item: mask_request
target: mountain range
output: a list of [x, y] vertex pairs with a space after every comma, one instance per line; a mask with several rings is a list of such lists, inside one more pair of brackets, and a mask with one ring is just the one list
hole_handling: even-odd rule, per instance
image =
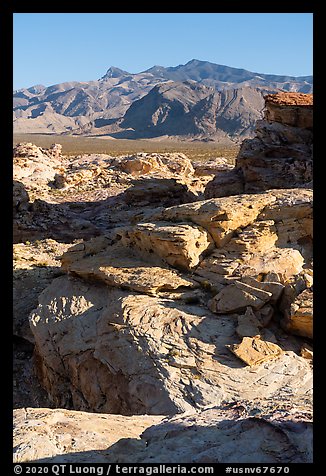
[[176, 138], [219, 141], [226, 140], [237, 141], [252, 135], [256, 121], [261, 118], [264, 105], [263, 95], [273, 92], [288, 91], [311, 93], [313, 86], [313, 76], [296, 77], [256, 73], [245, 70], [194, 59], [185, 64], [174, 67], [155, 66], [145, 71], [133, 74], [112, 66], [101, 79], [85, 82], [66, 82], [47, 87], [40, 85], [14, 91], [13, 100], [14, 132], [25, 133], [79, 134], [93, 136], [107, 135], [118, 138], [154, 138], [171, 137]]

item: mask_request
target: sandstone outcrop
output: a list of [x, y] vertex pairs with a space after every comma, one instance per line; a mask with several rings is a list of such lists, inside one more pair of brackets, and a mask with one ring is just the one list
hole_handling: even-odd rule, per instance
[[[28, 143], [21, 143], [14, 148], [14, 242], [50, 238], [57, 240], [71, 241], [70, 237], [86, 239], [98, 235], [117, 224], [130, 224], [134, 216], [153, 206], [171, 206], [195, 201], [201, 197], [207, 182], [212, 177], [209, 170], [202, 170], [200, 176], [196, 175], [196, 171], [191, 162], [183, 153], [141, 153], [116, 157], [105, 154], [86, 154], [71, 157], [62, 155], [61, 148], [56, 144], [47, 150]], [[224, 161], [220, 170], [226, 169]]]
[[210, 252], [214, 247], [214, 241], [210, 234], [202, 227], [193, 224], [183, 223], [178, 225], [163, 221], [152, 223], [141, 223], [117, 236], [122, 236], [122, 243], [136, 248], [138, 252], [153, 253], [175, 268], [183, 270], [190, 270], [197, 266], [204, 256]]
[[[89, 411], [131, 414], [169, 414], [241, 398], [254, 398], [258, 395], [281, 399], [284, 386], [303, 400], [309, 390], [310, 363], [299, 355], [301, 344], [283, 332], [272, 316], [278, 312], [281, 297], [289, 279], [303, 272], [310, 242], [303, 239], [309, 236], [310, 227], [295, 225], [307, 222], [311, 216], [312, 192], [308, 189], [293, 189], [284, 191], [274, 190], [264, 194], [225, 197], [154, 210], [134, 226], [117, 227], [111, 234], [78, 244], [63, 255], [62, 264], [68, 275], [57, 278], [39, 297], [39, 305], [30, 316], [31, 328], [35, 338], [39, 377], [55, 405]], [[253, 375], [249, 367], [257, 363], [257, 371]], [[288, 222], [297, 229], [289, 234]], [[251, 312], [252, 316], [248, 335], [248, 316]], [[249, 346], [253, 355], [244, 356]], [[291, 376], [284, 370], [291, 364]], [[252, 332], [255, 320], [258, 334]], [[301, 382], [299, 394], [295, 382]]]
[[216, 175], [212, 180], [207, 183], [204, 193], [205, 198], [209, 199], [211, 198], [222, 197], [232, 195], [236, 195], [244, 193], [244, 186], [242, 170], [234, 166], [232, 169], [226, 172], [221, 175]]
[[212, 175], [214, 176], [218, 174], [223, 174], [224, 172], [228, 172], [234, 168], [234, 165], [230, 164], [226, 159], [222, 157], [218, 157], [218, 158], [201, 161], [192, 161], [192, 165], [194, 169], [194, 174], [199, 177]]
[[283, 321], [283, 325], [285, 329], [289, 332], [297, 335], [306, 337], [311, 338], [313, 337], [313, 293], [311, 288], [307, 288], [300, 293], [291, 304], [289, 309], [285, 309], [285, 317]]
[[147, 174], [151, 172], [155, 172], [168, 178], [176, 175], [183, 176], [193, 175], [195, 171], [192, 163], [184, 153], [168, 153], [164, 154], [154, 153], [139, 153], [115, 159], [114, 163], [125, 172], [129, 174], [138, 176], [139, 175]]
[[30, 200], [29, 194], [28, 193], [23, 183], [15, 180], [13, 182], [13, 216], [16, 216], [18, 212], [23, 212], [29, 208]]
[[272, 401], [267, 403], [241, 401], [241, 402], [170, 417], [162, 420], [161, 416], [142, 416], [122, 417], [118, 415], [93, 414], [90, 428], [90, 413], [62, 410], [35, 409], [31, 408], [16, 410], [14, 414], [14, 462], [55, 463], [167, 463], [193, 463], [198, 464], [223, 463], [312, 463], [312, 430], [311, 413], [305, 409], [298, 410], [292, 406], [275, 407]]
[[261, 289], [246, 284], [237, 280], [234, 283], [229, 285], [224, 288], [214, 297], [210, 303], [210, 309], [217, 314], [223, 314], [245, 310], [248, 306], [255, 310], [262, 308], [266, 303], [270, 301], [272, 294]]
[[168, 208], [154, 215], [155, 220], [161, 216], [163, 219], [175, 222], [191, 222], [201, 226], [207, 230], [214, 240], [217, 247], [222, 247], [227, 243], [238, 229], [243, 228], [252, 223], [262, 210], [270, 203], [274, 201], [273, 195], [269, 194], [256, 195], [254, 201], [250, 195], [241, 195], [233, 197], [224, 197], [220, 199], [214, 199], [202, 201], [198, 201], [191, 204], [187, 204]]
[[13, 331], [14, 335], [33, 342], [33, 337], [28, 322], [28, 314], [38, 305], [38, 296], [52, 281], [56, 277], [64, 273], [60, 266], [60, 256], [68, 249], [70, 245], [56, 242], [55, 240], [47, 239], [31, 243], [21, 243], [13, 245]]
[[157, 416], [127, 417], [119, 415], [90, 414], [85, 412], [68, 411], [63, 409], [29, 408], [22, 408], [14, 411], [14, 452], [13, 459], [14, 463], [49, 461], [54, 462], [71, 462], [82, 463], [107, 462], [110, 452], [109, 447], [114, 445], [121, 439], [133, 439], [138, 440], [142, 432], [148, 427], [159, 423], [163, 418]]
[[39, 188], [54, 180], [55, 174], [64, 169], [61, 152], [62, 148], [60, 144], [54, 144], [49, 149], [45, 149], [38, 147], [31, 143], [19, 143], [14, 148], [13, 153], [14, 157], [13, 168], [13, 176], [16, 181], [21, 181], [32, 189]]
[[[282, 399], [283, 388], [297, 399], [305, 399], [311, 384], [311, 370], [307, 361], [293, 352], [297, 345], [295, 339], [281, 334], [275, 324], [271, 329], [276, 333], [278, 344], [288, 350], [274, 360], [267, 362], [252, 373], [249, 368], [240, 364], [226, 346], [238, 342], [236, 333], [237, 315], [215, 315], [197, 303], [186, 302], [179, 298], [179, 302], [162, 296], [156, 297], [108, 287], [103, 284], [91, 284], [63, 276], [56, 279], [39, 297], [40, 305], [31, 315], [31, 324], [36, 344], [38, 371], [42, 384], [47, 390], [56, 406], [92, 411], [129, 414], [163, 414], [178, 413], [194, 407], [200, 408], [224, 400], [238, 399], [241, 395], [247, 399], [266, 396]], [[286, 372], [287, 365], [291, 365], [291, 375]]]
[[128, 206], [132, 206], [136, 204], [139, 206], [164, 206], [168, 207], [182, 203], [187, 203], [197, 200], [197, 194], [193, 192], [188, 183], [184, 183], [174, 178], [152, 178], [148, 177], [133, 183], [124, 193], [124, 200]]
[[309, 184], [313, 178], [312, 150], [313, 136], [313, 98], [311, 94], [281, 92], [276, 94], [269, 94], [265, 96], [265, 110], [264, 119], [257, 121], [254, 139], [245, 139], [242, 144], [236, 160], [236, 168], [225, 174], [216, 176], [207, 186], [205, 192], [206, 198], [217, 197], [239, 193], [255, 193], [273, 188], [290, 188]]
[[60, 257], [70, 246], [69, 244], [61, 243], [51, 239], [47, 239], [31, 242], [13, 244], [13, 304], [12, 308], [13, 318], [13, 338], [14, 342], [13, 363], [13, 400], [14, 408], [21, 408], [25, 406], [49, 406], [50, 402], [44, 389], [40, 385], [34, 371], [33, 355], [34, 337], [29, 326], [28, 317], [30, 313], [38, 304], [38, 295], [51, 283], [53, 279], [63, 274], [63, 270], [60, 266]]
[[[282, 155], [285, 149], [305, 153], [312, 135], [304, 97], [278, 96], [266, 99], [267, 111], [262, 135], [256, 138], [265, 148], [258, 185], [239, 163], [234, 168], [219, 158], [206, 165], [193, 163], [183, 154], [139, 154], [117, 157], [99, 154], [64, 157], [59, 146], [47, 151], [28, 144], [18, 146], [16, 157], [32, 161], [31, 173], [17, 175], [14, 197], [15, 224], [30, 232], [34, 242], [18, 243], [14, 246], [15, 339], [28, 358], [26, 369], [21, 372], [21, 359], [15, 371], [33, 385], [32, 363], [45, 397], [36, 386], [29, 406], [24, 383], [15, 392], [16, 407], [37, 406], [60, 407], [56, 409], [20, 410], [15, 411], [15, 461], [62, 462], [191, 462], [195, 463], [250, 462], [311, 462], [312, 350], [312, 213], [313, 195], [311, 187], [297, 178], [301, 173], [295, 160], [293, 175], [285, 187], [272, 168], [276, 184], [267, 181], [268, 147], [278, 148], [280, 165], [290, 164]], [[203, 198], [203, 189], [215, 173], [220, 179], [218, 196], [214, 196], [214, 186]], [[39, 175], [34, 166], [38, 159], [50, 168]], [[129, 424], [121, 429], [121, 415]], [[41, 229], [45, 236], [34, 241]]]
[[[72, 261], [73, 256], [70, 258], [72, 262], [68, 263], [64, 257], [65, 269], [74, 275], [79, 276], [87, 280], [95, 280], [105, 282], [108, 286], [119, 287], [145, 293], [156, 295], [159, 291], [177, 290], [180, 288], [191, 288], [195, 287], [197, 283], [186, 277], [182, 277], [179, 273], [172, 269], [163, 265], [156, 266], [143, 259], [136, 253], [122, 246], [119, 242], [108, 247], [99, 253], [90, 256], [86, 256], [81, 259]], [[73, 255], [73, 250], [68, 254]]]
[[[256, 404], [251, 406], [247, 401], [227, 407], [211, 408], [196, 414], [178, 415], [149, 428], [140, 437], [144, 440], [142, 453], [136, 456], [136, 462], [156, 462], [173, 461], [177, 463], [189, 462], [194, 463], [243, 463], [258, 462], [262, 463], [283, 462], [311, 462], [312, 429], [311, 416], [307, 411], [297, 411], [293, 408], [274, 409], [272, 417], [267, 408]], [[116, 455], [123, 446], [123, 442], [119, 442], [116, 448]]]
[[307, 129], [313, 129], [313, 98], [312, 94], [294, 93], [279, 93], [277, 94], [270, 94], [265, 96], [266, 116], [267, 121], [272, 122], [277, 122], [295, 127]]

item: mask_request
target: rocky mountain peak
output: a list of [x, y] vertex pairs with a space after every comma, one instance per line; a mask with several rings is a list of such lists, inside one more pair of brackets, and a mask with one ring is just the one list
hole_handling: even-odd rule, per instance
[[[289, 76], [269, 75], [195, 59], [172, 67], [156, 65], [145, 71], [133, 74], [114, 66], [110, 67], [102, 78], [96, 81], [62, 83], [45, 88], [40, 85], [14, 92], [14, 132], [50, 133], [67, 133], [103, 135], [119, 132], [125, 138], [128, 131], [116, 129], [128, 118], [128, 124], [130, 119], [129, 108], [140, 107], [136, 103], [146, 97], [151, 112], [149, 121], [154, 113], [154, 126], [157, 122], [156, 117], [165, 106], [157, 103], [157, 115], [153, 109], [152, 101], [154, 97], [151, 91], [155, 86], [169, 83], [169, 94], [178, 95], [179, 106], [172, 100], [171, 109], [177, 107], [178, 117], [181, 110], [188, 114], [189, 110], [182, 107], [184, 93], [187, 99], [190, 93], [192, 105], [197, 91], [207, 87], [212, 88], [217, 95], [213, 110], [204, 112], [211, 117], [211, 121], [202, 120], [200, 115], [203, 111], [202, 94], [198, 94], [198, 106], [194, 112], [197, 116], [192, 119], [188, 116], [183, 118], [186, 122], [185, 126], [175, 128], [173, 122], [168, 121], [172, 129], [155, 130], [155, 134], [175, 135], [176, 131], [187, 131], [187, 135], [198, 135], [198, 128], [189, 126], [189, 122], [201, 122], [200, 131], [201, 137], [210, 137], [218, 131], [218, 136], [228, 134], [228, 140], [237, 141], [239, 136], [252, 136], [256, 120], [260, 118], [264, 101], [263, 94], [280, 91], [312, 93], [312, 76], [294, 78]], [[140, 133], [139, 123], [129, 125], [135, 132]], [[185, 84], [191, 84], [195, 82], [197, 86], [186, 89]], [[147, 127], [142, 129], [141, 134], [149, 132]], [[170, 114], [170, 109], [164, 112], [164, 117]], [[216, 123], [214, 117], [220, 118]]]
[[157, 74], [161, 74], [166, 71], [166, 68], [160, 65], [154, 65], [154, 66], [142, 72], [150, 73], [155, 75]]
[[127, 75], [131, 74], [130, 73], [114, 66], [112, 66], [107, 70], [106, 74], [102, 77], [99, 79], [103, 80], [111, 78], [118, 78]]

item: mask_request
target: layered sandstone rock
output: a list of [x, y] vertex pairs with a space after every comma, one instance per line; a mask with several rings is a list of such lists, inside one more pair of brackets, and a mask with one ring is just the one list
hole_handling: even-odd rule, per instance
[[313, 293], [311, 289], [307, 288], [300, 293], [291, 304], [290, 308], [285, 310], [285, 317], [283, 321], [283, 325], [285, 329], [289, 332], [297, 335], [306, 337], [311, 338], [313, 337]]
[[14, 147], [13, 154], [14, 158], [13, 167], [13, 176], [15, 180], [22, 181], [27, 186], [33, 189], [41, 187], [48, 184], [53, 181], [56, 174], [64, 169], [61, 152], [62, 148], [60, 144], [54, 144], [50, 149], [43, 149], [31, 143], [19, 143]]
[[[134, 217], [155, 206], [169, 206], [196, 201], [201, 197], [207, 182], [211, 177], [211, 171], [203, 169], [198, 176], [190, 160], [182, 153], [154, 154], [141, 153], [125, 156], [115, 157], [105, 154], [85, 154], [78, 156], [63, 156], [57, 143], [47, 150], [28, 143], [21, 143], [14, 148], [14, 241], [19, 242], [29, 240], [49, 238], [68, 241], [77, 237], [87, 238], [98, 235], [115, 225], [128, 224], [133, 221]], [[226, 167], [224, 161], [221, 165], [221, 171]]]
[[266, 205], [273, 202], [276, 198], [271, 194], [255, 195], [255, 200], [249, 195], [241, 195], [233, 197], [225, 197], [218, 199], [205, 200], [183, 205], [167, 208], [153, 215], [154, 219], [161, 217], [165, 220], [176, 222], [191, 222], [201, 226], [207, 230], [214, 240], [217, 247], [222, 247], [228, 242], [238, 229], [244, 228], [253, 222]]
[[[312, 210], [312, 192], [303, 188], [284, 191], [274, 190], [264, 194], [219, 198], [153, 210], [147, 214], [146, 220], [132, 226], [117, 227], [111, 234], [78, 244], [62, 256], [63, 269], [70, 275], [58, 278], [40, 295], [38, 308], [31, 314], [30, 322], [36, 345], [39, 378], [55, 405], [90, 411], [131, 414], [144, 413], [165, 414], [182, 412], [193, 407], [200, 408], [244, 396], [249, 399], [261, 396], [281, 399], [285, 388], [303, 400], [309, 391], [311, 371], [309, 362], [299, 355], [301, 344], [284, 333], [273, 317], [278, 311], [282, 294], [290, 278], [304, 272], [305, 256], [309, 256], [310, 227], [306, 225]], [[242, 338], [256, 339], [251, 352], [256, 352], [255, 356], [245, 357], [247, 341]], [[257, 371], [253, 374], [250, 369], [251, 364], [257, 364]], [[285, 369], [291, 365], [291, 376]], [[301, 380], [299, 395], [297, 384]]]
[[14, 448], [13, 463], [49, 461], [54, 462], [71, 462], [83, 463], [106, 462], [110, 453], [109, 447], [114, 445], [121, 439], [134, 439], [138, 441], [142, 432], [148, 427], [159, 423], [163, 418], [157, 416], [127, 417], [118, 415], [96, 414], [91, 415], [85, 412], [68, 411], [63, 409], [29, 408], [22, 408], [14, 411]]
[[50, 285], [53, 279], [63, 274], [63, 270], [60, 266], [60, 257], [71, 245], [48, 239], [33, 242], [19, 243], [13, 245], [13, 291], [12, 296], [13, 300], [12, 313], [13, 341], [13, 402], [14, 408], [21, 408], [25, 406], [44, 406], [48, 407], [50, 403], [45, 390], [41, 387], [34, 370], [33, 357], [34, 338], [29, 325], [28, 317], [30, 313], [38, 304], [38, 296], [46, 287]]
[[221, 175], [216, 175], [212, 180], [207, 183], [204, 193], [205, 198], [209, 199], [210, 198], [223, 197], [227, 196], [241, 194], [245, 191], [244, 182], [241, 168], [233, 167], [234, 168]]
[[188, 412], [182, 415], [172, 416], [163, 420], [161, 416], [139, 416], [125, 417], [103, 414], [99, 415], [59, 409], [55, 410], [29, 408], [16, 410], [14, 414], [14, 462], [55, 463], [137, 463], [195, 463], [199, 464], [222, 463], [312, 463], [312, 431], [311, 412], [303, 407], [299, 411], [292, 405], [275, 407], [275, 402], [255, 402], [241, 401], [240, 403], [211, 408], [198, 412]]
[[214, 247], [214, 241], [210, 234], [202, 227], [192, 224], [172, 224], [168, 222], [141, 223], [119, 235], [122, 236], [122, 243], [128, 246], [136, 247], [138, 252], [153, 253], [175, 268], [183, 270], [190, 270], [197, 266], [204, 256], [210, 252]]
[[28, 315], [38, 304], [38, 295], [51, 283], [53, 279], [63, 274], [63, 270], [60, 266], [60, 257], [71, 245], [56, 242], [56, 240], [46, 239], [32, 243], [21, 243], [13, 245], [13, 331], [14, 335], [25, 339], [31, 342], [35, 341], [28, 322]]
[[157, 173], [166, 177], [178, 175], [188, 176], [194, 174], [195, 170], [191, 162], [185, 154], [181, 153], [168, 153], [164, 154], [152, 153], [139, 153], [115, 159], [114, 164], [124, 171], [132, 175], [141, 175], [151, 173]]
[[238, 357], [246, 363], [251, 366], [259, 364], [268, 360], [273, 359], [279, 357], [282, 353], [282, 349], [277, 345], [273, 343], [261, 340], [260, 335], [253, 337], [244, 337], [240, 344], [235, 344], [229, 347], [232, 352]]
[[216, 175], [220, 174], [222, 176], [224, 172], [228, 172], [234, 168], [234, 165], [230, 164], [225, 158], [219, 157], [220, 158], [211, 159], [203, 161], [192, 161], [192, 165], [194, 169], [194, 174], [199, 177], [204, 176]]
[[[65, 157], [65, 170], [55, 176], [55, 186], [60, 189], [68, 190], [80, 189], [78, 190], [90, 191], [95, 188], [111, 187], [115, 185], [123, 185], [123, 189], [133, 186], [133, 195], [132, 201], [141, 201], [141, 189], [143, 189], [143, 195], [152, 193], [163, 198], [175, 188], [174, 193], [180, 193], [182, 186], [185, 191], [189, 190], [194, 193], [202, 192], [213, 171], [208, 168], [202, 168], [202, 173], [198, 174], [192, 163], [185, 154], [179, 153], [139, 153], [115, 157], [105, 154], [85, 154], [75, 157]], [[224, 171], [228, 165], [224, 163], [216, 166], [214, 170], [218, 173]], [[189, 199], [192, 193], [187, 193]]]
[[265, 101], [266, 111], [265, 116], [267, 121], [272, 122], [277, 122], [295, 127], [307, 129], [313, 129], [313, 94], [295, 93], [284, 93], [271, 94], [265, 95]]
[[217, 175], [206, 187], [205, 194], [207, 198], [224, 196], [239, 193], [253, 193], [273, 188], [289, 188], [311, 183], [313, 176], [312, 154], [313, 132], [313, 98], [312, 94], [294, 93], [282, 93], [265, 95], [265, 111], [264, 120], [257, 121], [255, 138], [244, 140], [237, 157], [235, 169], [224, 175]]
[[177, 290], [180, 288], [192, 288], [196, 286], [195, 282], [189, 278], [183, 277], [175, 270], [161, 264], [161, 266], [156, 266], [142, 258], [136, 253], [129, 249], [124, 247], [119, 242], [108, 246], [100, 252], [93, 255], [85, 255], [80, 259], [73, 257], [73, 249], [69, 254], [70, 264], [65, 256], [64, 263], [66, 270], [75, 275], [87, 280], [94, 280], [106, 283], [106, 285], [155, 295], [161, 291], [168, 291]]
[[[272, 327], [277, 336], [277, 343], [287, 350], [274, 360], [267, 361], [252, 373], [248, 367], [242, 365], [226, 346], [239, 342], [236, 334], [237, 316], [223, 315], [216, 316], [200, 305], [174, 301], [163, 296], [159, 298], [110, 288], [104, 285], [83, 283], [78, 280], [59, 277], [40, 296], [40, 306], [31, 314], [31, 324], [36, 343], [38, 372], [42, 384], [47, 390], [55, 405], [89, 411], [130, 414], [165, 414], [178, 413], [194, 407], [200, 408], [226, 400], [272, 396], [275, 400], [293, 398], [304, 401], [311, 390], [311, 370], [307, 361], [291, 350], [296, 348], [296, 341], [278, 332], [276, 325]], [[291, 374], [285, 370], [291, 365]], [[267, 344], [271, 340], [267, 334]]]
[[[312, 328], [312, 189], [304, 186], [300, 169], [311, 140], [310, 117], [302, 104], [304, 97], [274, 96], [266, 99], [266, 121], [258, 126], [256, 139], [263, 148], [257, 177], [252, 161], [247, 173], [244, 166], [233, 168], [220, 160], [205, 166], [193, 164], [182, 154], [139, 154], [114, 158], [104, 154], [62, 158], [60, 147], [48, 152], [32, 148], [32, 173], [22, 177], [16, 188], [14, 207], [18, 222], [59, 233], [61, 243], [50, 239], [15, 246], [15, 335], [33, 343], [35, 368], [40, 383], [47, 393], [50, 405], [61, 409], [16, 411], [15, 461], [64, 462], [220, 462], [311, 462]], [[213, 171], [220, 176], [218, 195], [202, 201], [202, 191]], [[33, 167], [36, 160], [53, 160], [64, 166], [60, 171], [55, 167], [38, 176]], [[123, 429], [118, 414], [128, 416], [128, 425]], [[18, 149], [15, 154], [24, 159], [26, 151]], [[286, 185], [278, 177], [278, 172], [289, 180]], [[292, 153], [291, 160], [284, 158], [285, 150]], [[25, 327], [30, 310], [30, 330]], [[268, 146], [275, 164], [269, 161]], [[67, 408], [89, 413], [69, 412]]]
[[181, 203], [188, 203], [196, 200], [197, 196], [191, 188], [190, 184], [176, 179], [177, 178], [152, 178], [148, 177], [141, 180], [135, 181], [125, 190], [123, 200], [130, 206], [135, 206], [136, 203], [139, 206], [164, 206], [168, 207], [173, 205], [177, 205]]

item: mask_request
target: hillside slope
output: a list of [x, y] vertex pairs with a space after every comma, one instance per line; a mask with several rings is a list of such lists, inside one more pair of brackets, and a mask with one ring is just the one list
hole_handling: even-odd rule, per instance
[[[37, 85], [14, 92], [13, 107], [14, 133], [74, 133], [86, 135], [97, 135], [117, 133], [127, 135], [133, 130], [132, 134], [141, 137], [190, 135], [216, 139], [216, 134], [226, 134], [232, 139], [252, 133], [254, 123], [260, 116], [263, 102], [262, 93], [281, 90], [312, 93], [312, 76], [296, 77], [267, 75], [198, 60], [191, 60], [187, 64], [165, 68], [157, 65], [144, 72], [133, 74], [112, 66], [101, 79], [87, 82], [67, 82], [50, 86]], [[145, 120], [143, 124], [139, 122], [141, 118]]]

